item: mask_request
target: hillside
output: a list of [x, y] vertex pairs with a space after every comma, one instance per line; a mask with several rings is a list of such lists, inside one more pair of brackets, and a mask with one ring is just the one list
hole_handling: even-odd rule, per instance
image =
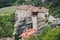
[[43, 6], [47, 7], [48, 9], [49, 7], [49, 13], [55, 17], [58, 18], [56, 17], [60, 17], [60, 0], [46, 0], [43, 2]]
[[15, 13], [16, 6], [10, 6], [12, 7], [8, 7], [0, 8], [0, 16], [7, 16], [13, 13], [14, 11]]
[[0, 38], [3, 37], [9, 37], [7, 36], [12, 37], [13, 30], [14, 22], [14, 15], [16, 7], [17, 6], [12, 6], [10, 7], [0, 8], [0, 30], [1, 34], [0, 32]]

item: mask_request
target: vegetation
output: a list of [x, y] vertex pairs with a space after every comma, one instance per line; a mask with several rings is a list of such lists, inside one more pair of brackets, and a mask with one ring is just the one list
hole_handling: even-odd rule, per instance
[[[8, 37], [9, 36], [9, 37], [12, 37], [12, 33], [13, 33], [13, 26], [14, 26], [14, 13], [15, 13], [15, 9], [17, 8], [15, 7], [16, 5], [22, 5], [23, 3], [29, 5], [29, 4], [33, 4], [34, 3], [34, 5], [39, 7], [43, 6], [49, 9], [49, 12], [52, 15], [57, 18], [57, 17], [60, 17], [60, 0], [45, 0], [44, 2], [41, 2], [42, 0], [0, 0], [0, 39], [1, 37]], [[43, 30], [39, 35], [36, 35], [36, 36], [29, 38], [27, 40], [59, 40], [60, 37], [60, 27], [57, 28], [53, 28], [53, 29], [52, 28], [46, 27]], [[7, 6], [14, 6], [11, 8], [11, 7], [6, 8]], [[5, 7], [5, 8], [2, 8], [2, 7]], [[49, 25], [51, 22], [49, 22]], [[14, 5], [15, 5], [15, 6]]]
[[[3, 8], [3, 9], [0, 9], [0, 39], [1, 37], [12, 37], [12, 33], [13, 33], [13, 26], [14, 26], [14, 13], [15, 13], [15, 10], [11, 9], [10, 7], [9, 8]], [[9, 9], [10, 8], [10, 9]], [[2, 15], [3, 14], [3, 15]]]
[[31, 4], [34, 3], [37, 7], [39, 5], [40, 7], [41, 1], [42, 0], [0, 0], [0, 8], [3, 7], [16, 5], [22, 5], [23, 3], [26, 4]]
[[48, 27], [45, 27], [41, 33], [40, 34], [27, 39], [28, 40], [60, 40], [60, 27], [54, 28], [53, 29]]
[[14, 0], [0, 0], [0, 7], [12, 6], [11, 5], [16, 1]]
[[50, 8], [49, 9], [50, 14], [54, 16], [55, 17], [60, 17], [60, 0], [45, 0], [45, 3], [44, 1], [43, 6], [48, 7], [46, 8]]
[[10, 36], [11, 38], [13, 31], [13, 24], [14, 26], [13, 22], [14, 24], [13, 19], [12, 17], [14, 16], [9, 15], [11, 16], [0, 16], [0, 30], [1, 34], [0, 32], [0, 37], [6, 37]]

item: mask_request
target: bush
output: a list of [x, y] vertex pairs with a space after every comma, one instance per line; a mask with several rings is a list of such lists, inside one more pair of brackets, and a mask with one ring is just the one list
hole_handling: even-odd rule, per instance
[[27, 39], [28, 40], [59, 40], [60, 38], [60, 27], [54, 28], [53, 29], [48, 27], [45, 27], [40, 34]]
[[12, 37], [13, 30], [14, 22], [14, 14], [9, 15], [11, 16], [0, 16], [0, 38], [3, 37]]
[[44, 40], [60, 40], [60, 27], [56, 28], [55, 28], [50, 31], [49, 30], [43, 39]]

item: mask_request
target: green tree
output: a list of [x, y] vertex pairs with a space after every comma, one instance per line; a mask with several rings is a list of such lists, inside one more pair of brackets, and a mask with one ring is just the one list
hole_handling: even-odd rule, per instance
[[9, 15], [11, 16], [0, 16], [0, 33], [1, 31], [0, 36], [1, 37], [12, 37], [13, 32], [14, 20], [14, 14]]
[[37, 35], [27, 39], [28, 40], [60, 40], [60, 27], [55, 28], [45, 27], [40, 34]]
[[54, 16], [55, 17], [60, 17], [60, 0], [46, 0], [44, 4], [42, 5], [44, 6], [48, 8], [49, 8], [49, 10], [50, 14]]
[[7, 6], [11, 6], [16, 0], [0, 0], [0, 8], [3, 7]]

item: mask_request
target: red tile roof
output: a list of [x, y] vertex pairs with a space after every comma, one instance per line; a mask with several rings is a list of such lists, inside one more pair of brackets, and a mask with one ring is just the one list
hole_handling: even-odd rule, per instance
[[34, 12], [39, 12], [40, 9], [37, 7], [32, 7], [31, 11]]
[[21, 6], [17, 8], [20, 10], [26, 10], [31, 9], [32, 12], [44, 12], [44, 13], [48, 11], [49, 10], [43, 7], [40, 9], [37, 7], [30, 5], [21, 5]]
[[32, 6], [30, 5], [23, 5], [17, 8], [20, 10], [27, 10]]
[[26, 32], [24, 32], [18, 37], [27, 38], [31, 36], [33, 36], [33, 34], [34, 34], [36, 30], [34, 29], [28, 29], [30, 30], [26, 30]]

